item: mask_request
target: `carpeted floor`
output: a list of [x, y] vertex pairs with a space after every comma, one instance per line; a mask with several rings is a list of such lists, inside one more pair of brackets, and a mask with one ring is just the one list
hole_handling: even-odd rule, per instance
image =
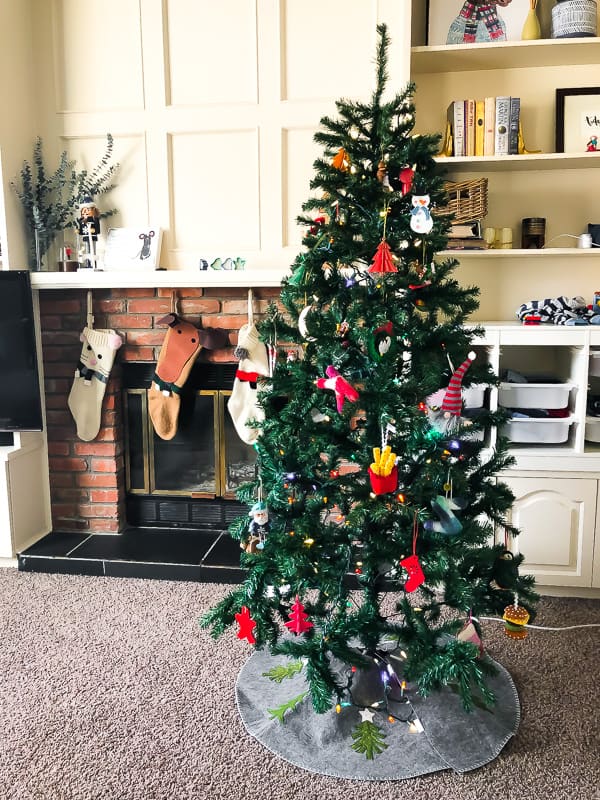
[[[492, 764], [463, 776], [447, 771], [399, 782], [364, 782], [335, 779], [308, 773], [279, 759], [247, 734], [234, 704], [235, 677], [252, 650], [231, 631], [216, 643], [197, 625], [198, 616], [229, 589], [211, 584], [24, 573], [0, 568], [0, 797], [4, 800], [259, 800], [343, 800], [390, 800], [408, 796], [424, 800], [482, 800], [492, 796], [517, 800], [592, 800], [600, 798], [600, 724], [598, 718], [600, 628], [560, 632], [532, 631], [524, 642], [509, 641], [501, 625], [486, 622], [488, 652], [508, 669], [517, 685], [522, 705], [522, 721], [518, 732]], [[537, 623], [555, 626], [600, 622], [600, 601], [547, 598], [541, 602]]]

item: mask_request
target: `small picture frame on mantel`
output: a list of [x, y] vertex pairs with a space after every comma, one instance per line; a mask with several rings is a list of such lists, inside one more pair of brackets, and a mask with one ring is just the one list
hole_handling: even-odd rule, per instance
[[158, 269], [162, 236], [162, 231], [158, 226], [150, 226], [109, 228], [107, 235], [104, 257], [104, 270], [153, 270]]
[[555, 148], [557, 153], [573, 153], [596, 152], [600, 153], [600, 87], [556, 88], [556, 139]]

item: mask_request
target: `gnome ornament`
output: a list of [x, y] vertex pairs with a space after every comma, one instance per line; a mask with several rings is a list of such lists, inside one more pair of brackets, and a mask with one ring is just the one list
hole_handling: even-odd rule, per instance
[[462, 381], [466, 372], [476, 357], [475, 351], [470, 351], [467, 357], [453, 374], [446, 389], [441, 389], [427, 397], [426, 405], [429, 421], [433, 428], [441, 433], [450, 434], [460, 425], [462, 404]]
[[100, 428], [102, 404], [110, 371], [113, 364], [116, 352], [123, 342], [121, 338], [113, 329], [92, 329], [92, 316], [88, 313], [88, 325], [79, 336], [83, 344], [79, 362], [75, 371], [74, 381], [68, 399], [68, 405], [77, 426], [77, 436], [84, 441], [92, 441], [97, 435]]
[[252, 507], [249, 513], [251, 520], [249, 527], [249, 537], [240, 545], [245, 552], [252, 553], [263, 549], [265, 540], [270, 530], [269, 513], [265, 502], [259, 499]]

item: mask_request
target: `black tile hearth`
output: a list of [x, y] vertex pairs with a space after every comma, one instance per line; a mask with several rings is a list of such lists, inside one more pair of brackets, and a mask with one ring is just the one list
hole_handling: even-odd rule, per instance
[[75, 534], [52, 532], [18, 555], [18, 568], [22, 571], [69, 574], [98, 575], [207, 582], [240, 583], [245, 573], [239, 566], [239, 544], [225, 532], [211, 532], [192, 530], [174, 530], [139, 528], [130, 528], [120, 534]]

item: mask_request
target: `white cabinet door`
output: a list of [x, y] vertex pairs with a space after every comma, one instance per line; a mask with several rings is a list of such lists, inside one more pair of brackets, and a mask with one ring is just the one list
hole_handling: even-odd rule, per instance
[[580, 479], [532, 477], [509, 477], [502, 479], [512, 490], [516, 497], [511, 514], [511, 521], [522, 533], [511, 541], [511, 549], [515, 552], [522, 552], [525, 558], [521, 572], [534, 575], [538, 585], [591, 587], [592, 583], [592, 567], [597, 495], [597, 481], [592, 479]]

